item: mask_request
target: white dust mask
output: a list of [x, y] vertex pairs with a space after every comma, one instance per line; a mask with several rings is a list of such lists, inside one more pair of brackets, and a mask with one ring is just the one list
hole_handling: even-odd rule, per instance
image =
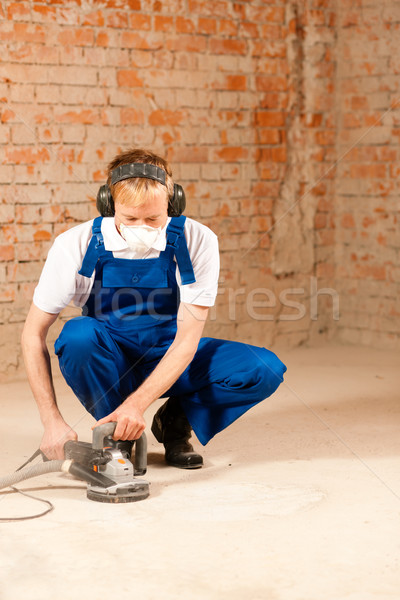
[[121, 235], [125, 240], [132, 251], [143, 254], [147, 252], [154, 244], [160, 234], [162, 229], [161, 227], [155, 228], [147, 225], [133, 226], [127, 226], [122, 223], [120, 225], [120, 231]]

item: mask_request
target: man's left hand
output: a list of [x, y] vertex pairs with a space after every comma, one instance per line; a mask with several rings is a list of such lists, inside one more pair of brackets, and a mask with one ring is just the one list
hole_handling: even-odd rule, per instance
[[112, 422], [117, 422], [117, 425], [113, 435], [113, 440], [135, 440], [140, 438], [145, 429], [146, 424], [141, 411], [135, 405], [126, 405], [123, 403], [114, 411], [105, 417], [97, 421], [97, 422], [92, 428], [96, 427], [105, 423]]

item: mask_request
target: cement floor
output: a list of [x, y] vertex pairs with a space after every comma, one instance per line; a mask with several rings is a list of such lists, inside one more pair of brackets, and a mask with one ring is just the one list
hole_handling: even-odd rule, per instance
[[[151, 482], [151, 496], [143, 502], [121, 505], [106, 505], [86, 500], [85, 485], [67, 475], [53, 474], [25, 482], [19, 486], [53, 502], [56, 510], [39, 519], [15, 523], [0, 523], [0, 600], [42, 600], [111, 597], [115, 599], [209, 600], [398, 600], [400, 585], [399, 357], [393, 353], [354, 347], [330, 347], [278, 352], [288, 367], [285, 383], [273, 397], [253, 409], [204, 447], [205, 468], [189, 472], [165, 466], [161, 447], [148, 431], [149, 450], [147, 479]], [[14, 382], [1, 387], [2, 407], [0, 474], [13, 472], [38, 446], [42, 429], [26, 382]], [[86, 415], [60, 377], [55, 381], [63, 413], [82, 439], [90, 442], [92, 418]], [[0, 517], [30, 514], [41, 511], [43, 506], [22, 496], [3, 492], [0, 496]], [[148, 411], [148, 426], [161, 400]]]

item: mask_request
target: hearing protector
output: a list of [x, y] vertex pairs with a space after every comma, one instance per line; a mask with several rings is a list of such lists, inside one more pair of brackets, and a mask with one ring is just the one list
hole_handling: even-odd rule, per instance
[[[119, 166], [111, 172], [111, 181], [112, 185], [126, 179], [140, 177], [154, 180], [166, 186], [166, 172], [161, 168], [152, 164], [142, 163], [130, 163]], [[101, 186], [97, 194], [96, 205], [101, 216], [106, 217], [114, 216], [115, 212], [114, 202], [109, 185], [107, 184]], [[172, 217], [180, 216], [183, 212], [186, 206], [186, 199], [184, 189], [179, 185], [174, 183], [174, 191], [173, 196], [168, 198], [168, 215]]]

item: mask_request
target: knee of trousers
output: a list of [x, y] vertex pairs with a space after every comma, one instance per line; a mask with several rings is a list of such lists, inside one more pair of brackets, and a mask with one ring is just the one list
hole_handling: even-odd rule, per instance
[[283, 376], [287, 369], [280, 359], [272, 352], [266, 348], [258, 347], [254, 347], [254, 362], [253, 371], [260, 393], [266, 398], [276, 391], [276, 390], [283, 381]]
[[283, 375], [287, 368], [274, 353], [267, 349], [262, 347], [253, 346], [246, 344], [241, 344], [237, 347], [238, 357], [237, 369], [228, 376], [226, 383], [233, 389], [239, 390], [247, 396], [250, 401], [259, 401], [268, 397], [279, 387], [283, 380]]
[[73, 359], [78, 362], [84, 357], [90, 356], [96, 347], [100, 347], [105, 345], [104, 341], [107, 335], [103, 325], [95, 319], [88, 317], [76, 317], [66, 322], [58, 338], [55, 343], [55, 352], [60, 359], [68, 355], [69, 359]]

